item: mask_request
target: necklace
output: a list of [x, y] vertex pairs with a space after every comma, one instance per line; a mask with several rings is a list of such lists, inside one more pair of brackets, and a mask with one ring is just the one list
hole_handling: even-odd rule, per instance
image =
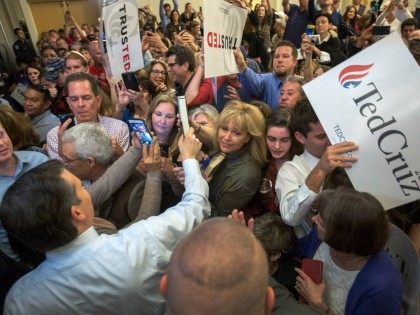
[[335, 261], [341, 265], [348, 266], [352, 266], [358, 264], [358, 263], [366, 261], [368, 257], [362, 256], [358, 256], [354, 258], [344, 257], [350, 254], [345, 254], [341, 255], [330, 247], [330, 254], [334, 261]]

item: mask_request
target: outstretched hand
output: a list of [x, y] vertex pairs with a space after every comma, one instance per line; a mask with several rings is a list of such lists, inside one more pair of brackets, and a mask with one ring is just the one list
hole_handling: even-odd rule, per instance
[[252, 218], [249, 219], [247, 223], [245, 220], [244, 213], [241, 211], [236, 210], [238, 209], [234, 209], [231, 214], [231, 215], [227, 216], [234, 221], [246, 226], [252, 233], [254, 229], [254, 219]]

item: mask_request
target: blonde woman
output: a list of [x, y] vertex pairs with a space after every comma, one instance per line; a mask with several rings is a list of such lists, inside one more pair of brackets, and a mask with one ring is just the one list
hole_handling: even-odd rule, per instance
[[213, 141], [214, 150], [204, 175], [208, 177], [210, 190], [209, 199], [212, 204], [212, 216], [227, 216], [234, 209], [244, 207], [257, 191], [261, 180], [261, 168], [267, 159], [267, 148], [265, 142], [265, 121], [263, 116], [257, 107], [238, 101], [232, 101], [226, 105], [219, 118], [218, 125], [217, 134]]

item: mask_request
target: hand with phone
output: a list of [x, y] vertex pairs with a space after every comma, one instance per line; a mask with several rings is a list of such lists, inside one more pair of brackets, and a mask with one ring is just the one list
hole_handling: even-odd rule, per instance
[[195, 158], [201, 149], [202, 145], [200, 141], [198, 139], [194, 134], [194, 129], [190, 127], [186, 135], [183, 135], [179, 138], [178, 143], [179, 148], [182, 160], [191, 159], [195, 159]]
[[[296, 268], [295, 269], [298, 274], [296, 281], [296, 285], [295, 287], [297, 291], [306, 301], [310, 305], [315, 306], [324, 311], [328, 309], [328, 306], [324, 302], [324, 296], [326, 287], [322, 280], [322, 272], [320, 277], [318, 272], [315, 272], [314, 279], [320, 283], [316, 283], [308, 274], [306, 274], [302, 269]], [[308, 269], [318, 270], [314, 264], [313, 268]], [[321, 280], [320, 282], [317, 280]]]

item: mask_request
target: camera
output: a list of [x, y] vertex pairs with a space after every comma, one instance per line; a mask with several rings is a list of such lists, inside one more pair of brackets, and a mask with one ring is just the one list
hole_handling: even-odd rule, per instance
[[320, 35], [308, 35], [309, 41], [310, 39], [311, 44], [318, 45], [322, 42], [321, 41]]

